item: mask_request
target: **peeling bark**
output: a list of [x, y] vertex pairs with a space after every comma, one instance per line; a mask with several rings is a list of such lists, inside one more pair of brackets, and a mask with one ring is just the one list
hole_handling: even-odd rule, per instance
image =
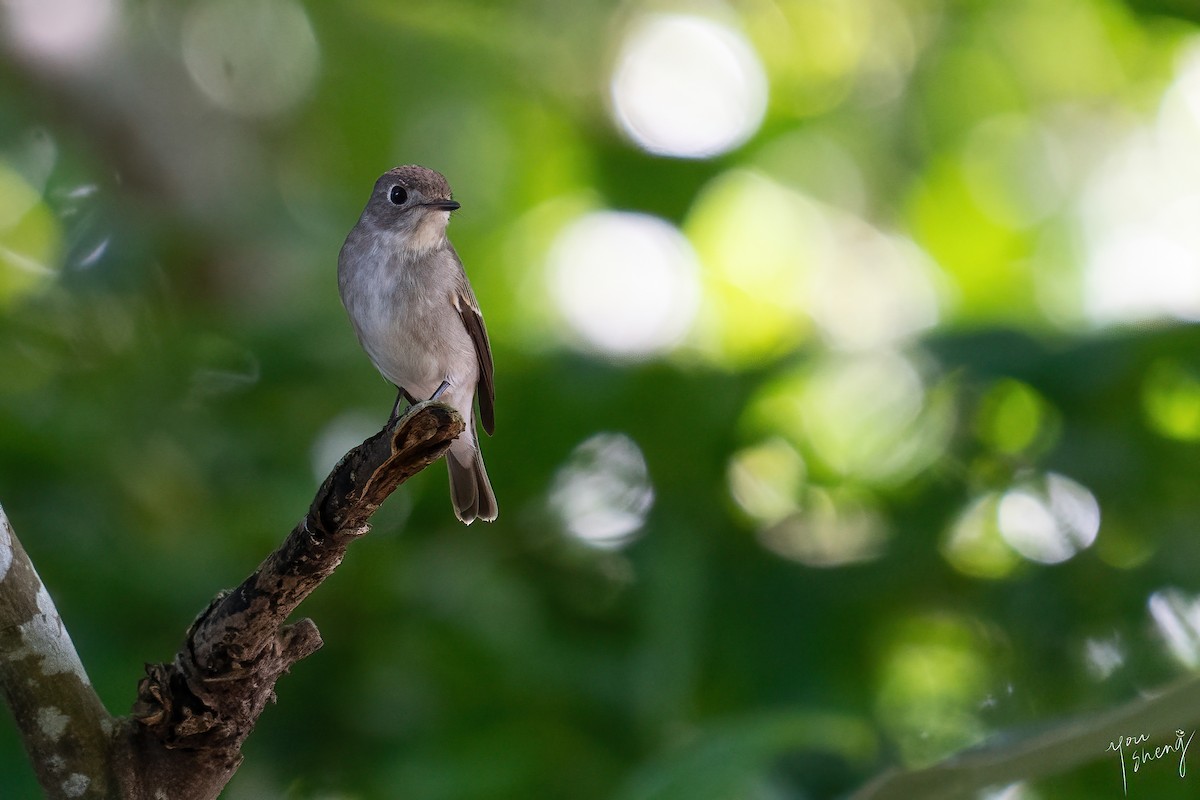
[[0, 510], [0, 686], [17, 719], [25, 744], [47, 798], [121, 798], [125, 800], [214, 800], [242, 762], [241, 747], [267, 704], [275, 700], [274, 683], [296, 662], [322, 647], [317, 626], [306, 618], [286, 626], [287, 617], [338, 567], [349, 544], [367, 532], [369, 518], [400, 484], [441, 457], [465, 427], [461, 416], [446, 404], [425, 401], [347, 454], [324, 480], [307, 514], [281, 545], [235, 590], [219, 593], [188, 629], [183, 645], [170, 663], [148, 665], [131, 716], [112, 721], [95, 695], [53, 603]]

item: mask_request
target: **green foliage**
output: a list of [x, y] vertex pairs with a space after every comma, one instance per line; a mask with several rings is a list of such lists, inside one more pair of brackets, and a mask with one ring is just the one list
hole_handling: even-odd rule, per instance
[[[497, 434], [482, 445], [502, 511], [494, 526], [456, 524], [440, 465], [403, 486], [302, 613], [316, 620], [327, 645], [281, 680], [226, 797], [740, 799], [844, 796], [887, 767], [924, 767], [966, 747], [1123, 702], [1200, 666], [1196, 473], [1200, 456], [1200, 244], [1193, 233], [1200, 133], [1196, 16], [1186, 3], [1097, 0], [769, 0], [696, 10], [710, 45], [732, 30], [757, 65], [731, 77], [750, 127], [705, 157], [681, 158], [649, 135], [660, 100], [640, 107], [613, 88], [643, 9], [600, 2], [318, 3], [202, 0], [182, 10], [167, 2], [124, 3], [109, 21], [111, 38], [39, 60], [15, 33], [0, 69], [0, 501], [58, 603], [100, 696], [116, 714], [128, 710], [143, 663], [168, 658], [211, 595], [241, 580], [298, 520], [335, 458], [384, 424], [395, 396], [361, 352], [336, 297], [336, 254], [379, 172], [405, 162], [445, 172], [462, 206], [449, 228], [487, 317], [496, 360]], [[1120, 791], [1116, 759], [1095, 751], [1055, 776], [1013, 789], [1023, 797], [1085, 798]], [[12, 726], [0, 721], [0, 796], [36, 796]], [[1149, 765], [1145, 791], [1188, 792], [1168, 765]], [[1180, 716], [1147, 733], [1157, 742], [1199, 721]], [[765, 81], [761, 119], [753, 118], [756, 68]], [[675, 137], [710, 133], [692, 120]]]

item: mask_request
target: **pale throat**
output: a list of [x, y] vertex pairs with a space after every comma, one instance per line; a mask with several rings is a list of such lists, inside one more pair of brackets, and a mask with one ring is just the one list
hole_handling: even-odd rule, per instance
[[403, 245], [415, 254], [424, 254], [441, 247], [446, 242], [446, 231], [449, 218], [449, 212], [443, 211], [436, 211], [425, 215], [410, 235], [404, 238]]

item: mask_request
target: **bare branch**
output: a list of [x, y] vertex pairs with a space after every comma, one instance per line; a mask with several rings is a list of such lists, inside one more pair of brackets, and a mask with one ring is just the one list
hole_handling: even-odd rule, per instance
[[1106, 758], [1112, 760], [1113, 782], [1120, 781], [1125, 772], [1121, 761], [1129, 756], [1117, 746], [1121, 737], [1163, 733], [1172, 741], [1177, 729], [1200, 720], [1200, 678], [1187, 678], [1150, 695], [1137, 698], [1119, 707], [1091, 715], [1069, 719], [1034, 736], [1002, 739], [958, 754], [927, 768], [907, 772], [892, 770], [880, 775], [851, 796], [851, 800], [888, 800], [917, 797], [935, 800], [974, 797], [983, 789], [1060, 773], [1083, 764]]
[[2, 508], [0, 508], [0, 687], [19, 728], [22, 740], [47, 798], [104, 798], [112, 796], [113, 783], [109, 754], [113, 722], [94, 691], [54, 603], [17, 538]]
[[383, 501], [404, 481], [441, 457], [465, 426], [459, 414], [444, 403], [423, 402], [346, 455], [323, 483], [305, 519], [240, 587], [217, 596], [192, 625], [173, 663], [148, 666], [131, 719], [122, 731], [128, 747], [121, 784], [139, 791], [127, 791], [127, 797], [184, 800], [215, 798], [241, 762], [240, 748], [267, 703], [274, 699], [274, 682], [295, 663], [323, 645], [315, 624], [306, 619], [285, 626], [288, 616], [340, 564], [348, 544], [367, 532], [367, 521]]

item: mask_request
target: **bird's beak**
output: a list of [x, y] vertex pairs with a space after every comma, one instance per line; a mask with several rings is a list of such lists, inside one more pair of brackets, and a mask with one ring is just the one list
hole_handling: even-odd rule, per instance
[[457, 201], [451, 200], [441, 200], [431, 202], [424, 204], [428, 207], [434, 208], [439, 210], [452, 211], [459, 209], [460, 205]]

